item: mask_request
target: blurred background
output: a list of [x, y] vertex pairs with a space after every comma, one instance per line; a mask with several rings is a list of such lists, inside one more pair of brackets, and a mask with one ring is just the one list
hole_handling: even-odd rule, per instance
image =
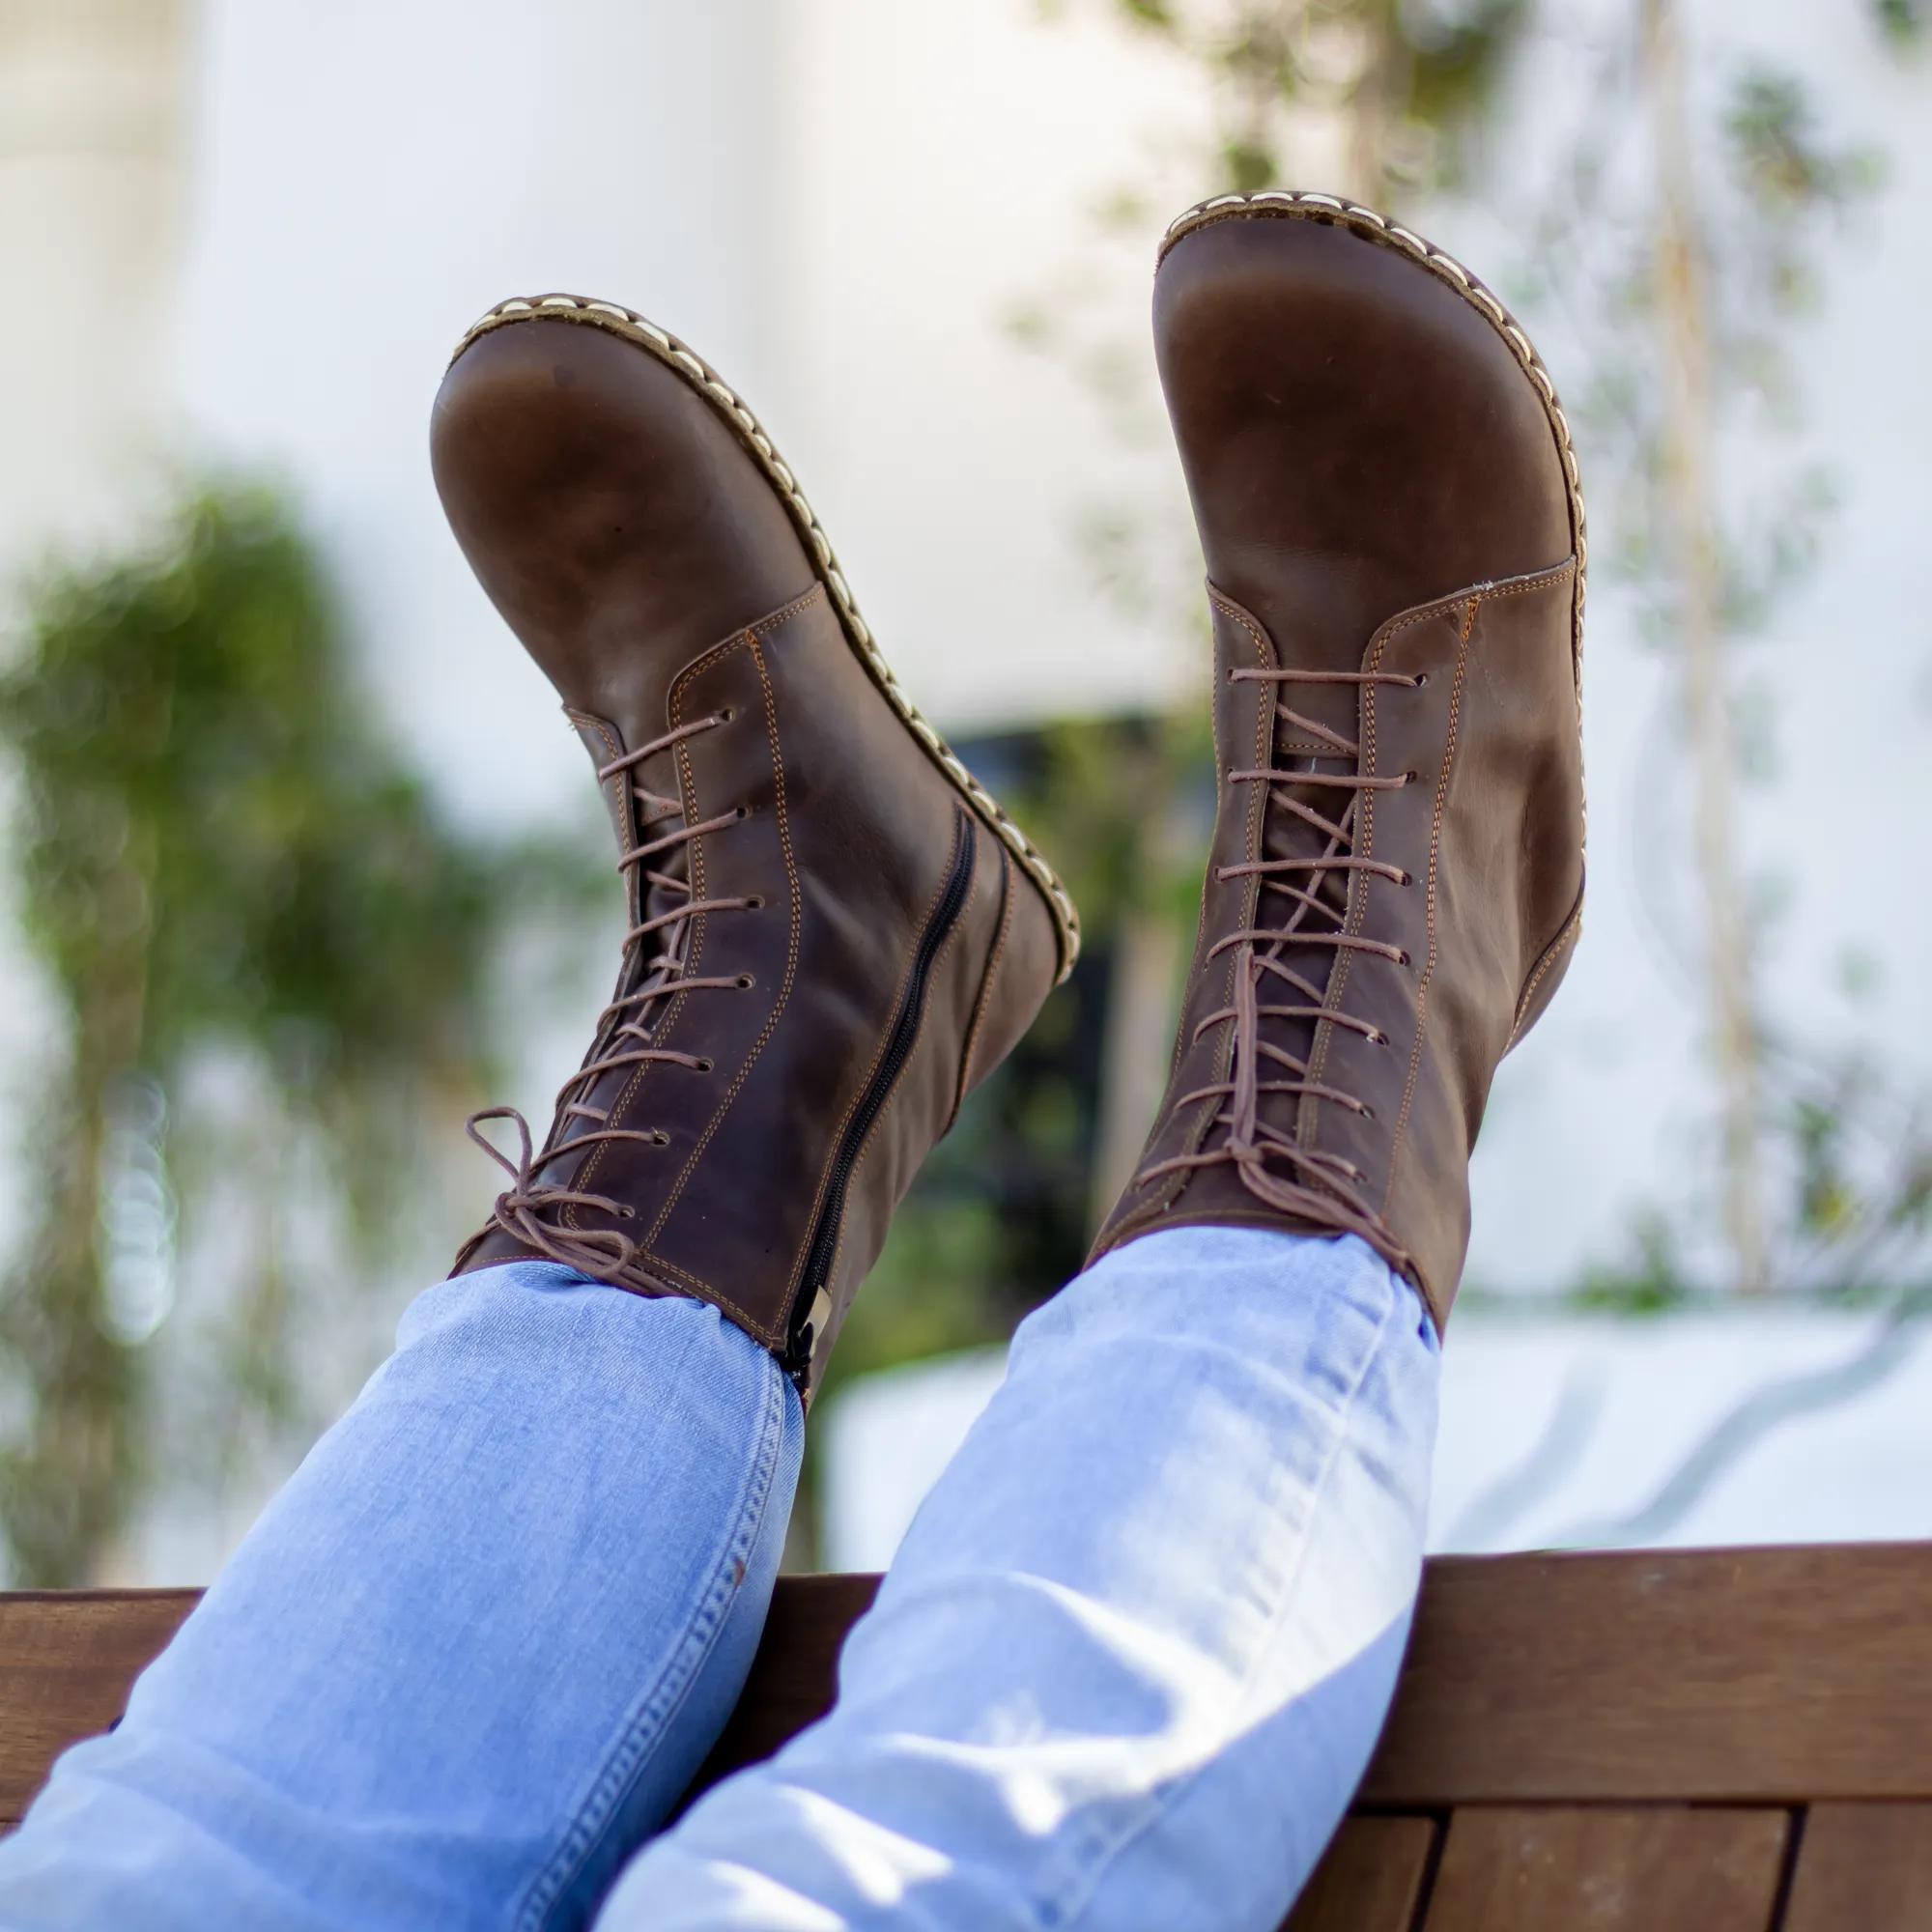
[[789, 1562], [877, 1567], [996, 1382], [1011, 1326], [1075, 1269], [1159, 1099], [1211, 807], [1199, 561], [1153, 381], [1145, 312], [1165, 220], [1207, 193], [1276, 184], [1333, 190], [1398, 213], [1495, 286], [1536, 337], [1577, 425], [1593, 539], [1586, 699], [1593, 882], [1585, 941], [1555, 1009], [1500, 1072], [1475, 1167], [1476, 1234], [1447, 1359], [1432, 1545], [1452, 1549], [1932, 1535], [1932, 1032], [1920, 1007], [1931, 930], [1932, 634], [1917, 580], [1932, 500], [1932, 383], [1920, 348], [1932, 282], [1932, 68], [1920, 0], [0, 0], [0, 1542], [12, 1584], [202, 1581], [386, 1349], [400, 1309], [486, 1213], [497, 1179], [460, 1131], [469, 1109], [506, 1097], [543, 1121], [614, 970], [622, 906], [580, 748], [447, 536], [427, 472], [425, 423], [449, 347], [497, 298], [559, 288], [621, 300], [687, 337], [752, 399], [804, 481], [903, 681], [1061, 866], [1088, 921], [1082, 964], [925, 1169], [848, 1328], [820, 1409]]

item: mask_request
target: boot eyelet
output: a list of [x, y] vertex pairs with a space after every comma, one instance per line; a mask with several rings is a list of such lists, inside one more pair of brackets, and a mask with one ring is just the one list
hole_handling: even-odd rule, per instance
[[736, 983], [740, 989], [752, 989], [755, 983], [754, 976], [749, 973], [739, 975]]
[[620, 1218], [636, 1220], [637, 1216], [635, 1208], [628, 1206], [622, 1206], [619, 1210]]
[[1416, 674], [1414, 681], [1414, 688], [1419, 689], [1425, 688], [1429, 681], [1429, 674], [1424, 671]]
[[731, 723], [735, 718], [736, 714], [735, 707], [726, 706], [716, 715], [720, 723]]
[[762, 895], [751, 896], [747, 901], [747, 908], [753, 910], [760, 910], [764, 908], [765, 900]]
[[710, 1057], [699, 1058], [696, 1065], [696, 1070], [704, 1073], [710, 1073], [714, 1068], [714, 1062]]
[[736, 809], [734, 816], [737, 821], [743, 821], [751, 815], [751, 808], [742, 805]]
[[669, 1135], [661, 1129], [653, 1133], [653, 1143], [661, 1147], [669, 1145]]
[[1414, 883], [1413, 874], [1405, 869], [1401, 874], [1398, 884], [1404, 887], [1408, 887]]
[[1419, 779], [1419, 774], [1416, 770], [1411, 768], [1405, 775], [1404, 781], [1405, 785], [1416, 783]]
[[1406, 950], [1402, 950], [1398, 955], [1397, 963], [1406, 968], [1412, 964], [1411, 956]]
[[1373, 1108], [1364, 1103], [1360, 1108], [1360, 1117], [1366, 1121], [1374, 1121], [1376, 1117]]

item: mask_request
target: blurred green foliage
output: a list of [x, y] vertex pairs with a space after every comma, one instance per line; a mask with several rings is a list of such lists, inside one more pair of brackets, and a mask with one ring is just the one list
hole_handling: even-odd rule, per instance
[[1872, 13], [1883, 32], [1900, 48], [1914, 48], [1923, 37], [1927, 12], [1924, 0], [1870, 0]]
[[1343, 108], [1355, 125], [1355, 191], [1380, 206], [1405, 192], [1436, 185], [1460, 172], [1464, 139], [1479, 124], [1529, 15], [1527, 0], [1468, 0], [1462, 5], [1418, 4], [1418, 0], [1242, 0], [1231, 6], [1193, 0], [1113, 0], [1127, 24], [1169, 43], [1209, 79], [1220, 94], [1218, 181], [1209, 191], [1251, 191], [1282, 184], [1281, 116], [1299, 107]]
[[[138, 555], [51, 574], [38, 586], [24, 650], [0, 684], [0, 733], [17, 772], [14, 852], [24, 930], [58, 994], [66, 1033], [35, 1109], [31, 1226], [0, 1295], [0, 1367], [20, 1421], [0, 1449], [0, 1518], [18, 1582], [61, 1586], [87, 1581], [155, 1474], [149, 1358], [111, 1303], [105, 1244], [115, 1220], [117, 1122], [146, 1094], [150, 1195], [173, 1191], [191, 1229], [198, 1186], [241, 1187], [271, 1231], [295, 1139], [320, 1151], [355, 1238], [369, 1251], [410, 1208], [426, 1109], [442, 1121], [476, 1094], [486, 1067], [484, 980], [493, 936], [521, 856], [485, 848], [455, 831], [376, 725], [352, 675], [340, 618], [310, 547], [271, 494], [209, 489], [185, 501], [158, 543]], [[250, 1057], [266, 1072], [282, 1118], [221, 1147], [215, 1173], [173, 1102], [195, 1055], [213, 1046]], [[286, 1269], [273, 1235], [253, 1244], [237, 1332], [253, 1339], [236, 1373], [249, 1399], [270, 1408], [286, 1394]]]

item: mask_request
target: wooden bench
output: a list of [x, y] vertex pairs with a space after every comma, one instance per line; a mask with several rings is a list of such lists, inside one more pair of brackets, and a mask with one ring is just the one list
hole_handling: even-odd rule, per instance
[[[1289, 1923], [1293, 1932], [1919, 1932], [1932, 1928], [1932, 1545], [1433, 1560], [1429, 1566], [1415, 1634], [1388, 1726], [1351, 1814]], [[194, 1592], [95, 1592], [0, 1596], [0, 1823], [16, 1821], [61, 1747], [112, 1722], [134, 1676], [192, 1606]], [[829, 1705], [839, 1644], [876, 1587], [870, 1577], [783, 1579], [746, 1692], [698, 1786], [768, 1753]]]

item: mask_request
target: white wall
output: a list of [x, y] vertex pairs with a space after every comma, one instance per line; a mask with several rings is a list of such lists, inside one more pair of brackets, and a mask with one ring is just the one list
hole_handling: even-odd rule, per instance
[[581, 781], [581, 751], [556, 715], [554, 699], [478, 592], [443, 524], [427, 470], [428, 410], [451, 348], [469, 321], [506, 295], [562, 289], [612, 295], [661, 314], [754, 390], [780, 322], [770, 299], [773, 57], [768, 0], [554, 0], [539, 9], [512, 0], [205, 0], [178, 395], [190, 435], [205, 457], [280, 468], [299, 491], [349, 579], [374, 678], [410, 747], [468, 812], [497, 824], [558, 808]]
[[136, 508], [166, 396], [179, 207], [182, 87], [186, 73], [186, 22], [182, 0], [0, 0], [0, 580], [37, 559], [48, 544], [85, 544], [114, 535]]

